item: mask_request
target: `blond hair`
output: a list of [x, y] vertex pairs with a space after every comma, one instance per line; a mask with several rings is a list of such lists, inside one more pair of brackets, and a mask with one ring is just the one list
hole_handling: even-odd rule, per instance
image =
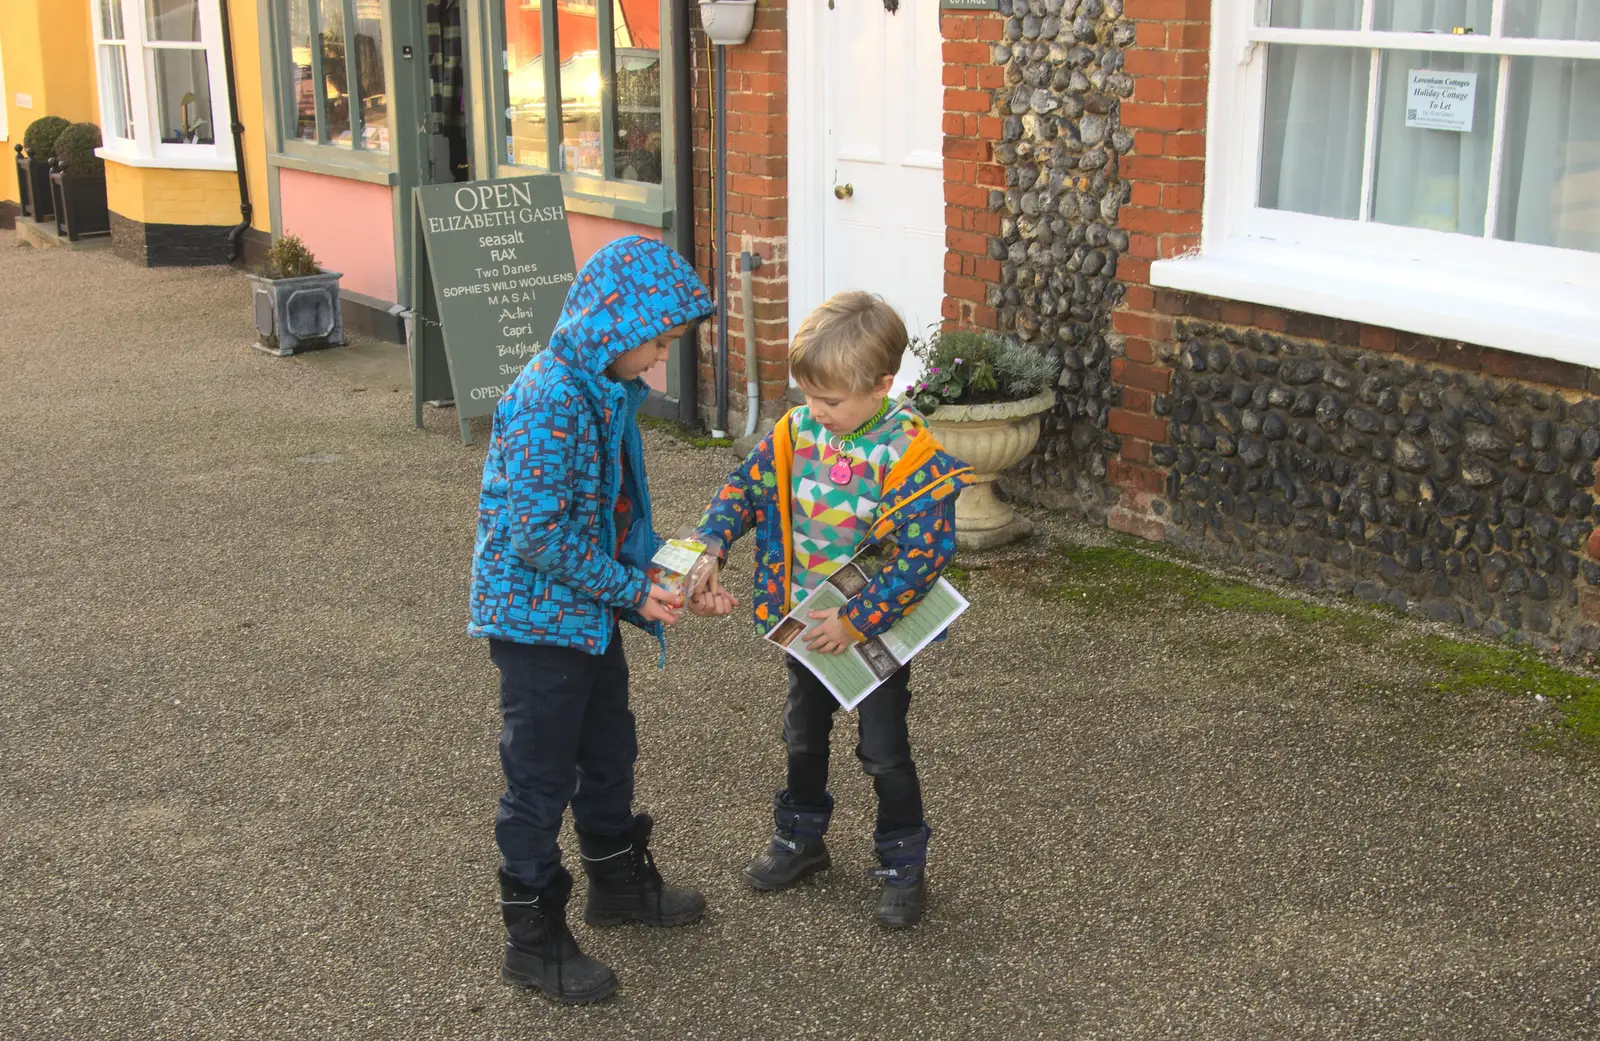
[[799, 326], [789, 351], [790, 372], [799, 384], [818, 390], [842, 390], [857, 394], [871, 390], [881, 379], [897, 375], [908, 338], [906, 327], [897, 312], [879, 296], [859, 291], [838, 292], [810, 313]]

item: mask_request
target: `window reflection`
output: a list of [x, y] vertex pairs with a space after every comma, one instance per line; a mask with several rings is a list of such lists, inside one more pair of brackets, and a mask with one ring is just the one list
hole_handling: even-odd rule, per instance
[[507, 114], [507, 159], [515, 164], [549, 169], [542, 14], [539, 6], [519, 0], [504, 0], [506, 45], [505, 52], [508, 103]]
[[660, 7], [652, 0], [614, 0], [614, 37], [616, 90], [614, 168], [610, 174], [617, 179], [660, 184], [662, 176], [662, 131], [660, 33]]
[[382, 0], [356, 0], [355, 38], [359, 94], [361, 101], [363, 147], [376, 151], [387, 151], [389, 146], [388, 108], [383, 57]]
[[320, 0], [320, 41], [325, 89], [324, 107], [327, 141], [345, 147], [352, 147], [352, 138], [348, 75], [346, 57], [344, 15], [344, 0]]
[[[657, 0], [562, 0], [556, 12], [559, 46], [559, 152], [552, 158], [548, 153], [548, 106], [544, 57], [547, 53], [540, 8], [523, 0], [504, 0], [507, 75], [506, 150], [511, 163], [651, 183], [661, 183], [662, 142], [660, 6]], [[599, 37], [601, 3], [611, 3], [613, 68], [604, 68]], [[606, 170], [602, 110], [610, 104], [613, 163]]]
[[294, 137], [301, 140], [316, 141], [317, 137], [309, 8], [303, 0], [294, 0], [289, 4], [290, 22], [289, 30], [290, 46], [290, 80], [295, 109]]

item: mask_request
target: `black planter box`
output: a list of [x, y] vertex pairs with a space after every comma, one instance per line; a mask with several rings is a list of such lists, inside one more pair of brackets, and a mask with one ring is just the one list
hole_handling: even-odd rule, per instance
[[48, 161], [30, 158], [24, 155], [23, 145], [15, 145], [17, 174], [22, 215], [33, 218], [37, 223], [45, 223], [54, 218], [53, 200], [49, 176]]
[[74, 175], [67, 171], [58, 169], [49, 174], [57, 232], [73, 243], [84, 237], [110, 235], [110, 219], [107, 196], [106, 180], [103, 172], [95, 175]]

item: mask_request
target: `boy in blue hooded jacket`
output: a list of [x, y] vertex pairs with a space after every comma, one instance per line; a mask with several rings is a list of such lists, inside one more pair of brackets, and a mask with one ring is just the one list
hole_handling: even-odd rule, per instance
[[603, 247], [579, 271], [547, 348], [528, 363], [498, 404], [483, 475], [472, 579], [470, 635], [488, 638], [491, 657], [500, 672], [501, 760], [507, 784], [496, 819], [502, 913], [507, 933], [502, 977], [564, 1002], [583, 1003], [607, 998], [618, 986], [611, 969], [580, 952], [564, 918], [573, 878], [562, 866], [557, 838], [566, 806], [571, 804], [589, 889], [584, 920], [594, 927], [632, 921], [665, 926], [693, 923], [705, 909], [702, 894], [664, 885], [648, 847], [652, 820], [632, 812], [637, 745], [619, 624], [624, 619], [662, 639], [663, 626], [677, 621], [682, 605], [647, 578], [647, 567], [663, 540], [654, 532], [636, 412], [649, 392], [641, 376], [665, 358], [669, 344], [711, 309], [710, 295], [687, 262], [661, 243], [630, 236]]

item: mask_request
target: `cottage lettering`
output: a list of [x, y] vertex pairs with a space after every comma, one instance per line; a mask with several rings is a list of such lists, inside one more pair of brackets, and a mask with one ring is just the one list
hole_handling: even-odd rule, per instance
[[1440, 130], [1467, 133], [1472, 131], [1475, 111], [1476, 73], [1424, 70], [1410, 70], [1405, 125], [1409, 128]]

